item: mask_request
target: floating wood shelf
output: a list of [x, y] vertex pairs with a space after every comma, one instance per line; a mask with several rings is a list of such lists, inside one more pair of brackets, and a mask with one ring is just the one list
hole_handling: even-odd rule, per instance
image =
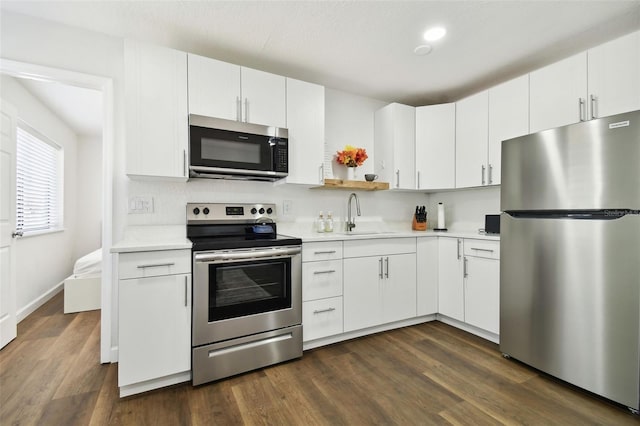
[[382, 190], [389, 190], [389, 182], [373, 182], [337, 179], [326, 179], [325, 177], [323, 186], [314, 187], [311, 189], [318, 189], [322, 188], [327, 189], [335, 189], [358, 190], [365, 190], [369, 191]]

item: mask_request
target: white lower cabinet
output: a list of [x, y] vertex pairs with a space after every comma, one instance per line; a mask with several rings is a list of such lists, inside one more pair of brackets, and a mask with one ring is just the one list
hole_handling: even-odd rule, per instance
[[428, 237], [430, 238], [417, 238], [417, 245], [416, 256], [417, 264], [417, 316], [437, 314], [438, 310], [438, 238]]
[[328, 241], [326, 242], [303, 243], [302, 264], [303, 338], [304, 342], [343, 333], [343, 282], [342, 241]]
[[499, 313], [500, 309], [499, 302], [500, 293], [499, 280], [499, 261], [488, 258], [469, 256], [465, 256], [466, 266], [465, 286], [464, 293], [465, 317], [465, 322], [471, 325], [491, 332], [495, 334], [499, 334]]
[[344, 243], [344, 332], [352, 331], [410, 318], [416, 317], [416, 238], [401, 239], [348, 241]]
[[[119, 255], [119, 354], [118, 381], [121, 397], [172, 384], [189, 380], [191, 367], [191, 295], [190, 250], [170, 250], [139, 253], [125, 253]], [[131, 271], [135, 271], [136, 275], [132, 276]]]
[[439, 247], [438, 266], [438, 313], [460, 321], [464, 321], [464, 293], [463, 270], [463, 240], [460, 238], [448, 238], [440, 237], [438, 243]]

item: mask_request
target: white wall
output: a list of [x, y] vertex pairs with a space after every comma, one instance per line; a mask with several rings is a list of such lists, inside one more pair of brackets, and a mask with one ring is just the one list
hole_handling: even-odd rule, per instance
[[500, 186], [496, 187], [489, 187], [469, 189], [446, 192], [433, 193], [429, 195], [429, 202], [427, 207], [428, 215], [428, 227], [433, 228], [437, 226], [437, 203], [442, 202], [445, 207], [445, 215], [446, 225], [448, 229], [455, 229], [467, 231], [475, 231], [480, 228], [484, 228], [484, 218], [485, 214], [500, 214]]
[[78, 142], [76, 171], [77, 169], [76, 192], [77, 196], [76, 223], [76, 237], [74, 255], [76, 259], [89, 253], [101, 247], [102, 208], [103, 204], [102, 177], [102, 136], [80, 136]]
[[62, 147], [64, 155], [64, 205], [63, 209], [64, 221], [64, 231], [20, 238], [15, 242], [16, 260], [16, 306], [19, 320], [39, 306], [64, 278], [70, 275], [75, 258], [76, 214], [76, 174], [77, 140], [74, 132], [52, 112], [43, 105], [12, 77], [0, 76], [2, 98], [17, 108], [19, 118], [36, 130]]

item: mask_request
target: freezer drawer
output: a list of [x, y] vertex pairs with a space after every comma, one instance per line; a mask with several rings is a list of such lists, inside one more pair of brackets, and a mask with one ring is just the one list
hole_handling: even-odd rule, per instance
[[501, 236], [500, 347], [502, 352], [561, 379], [630, 407], [638, 409], [639, 398], [640, 270], [640, 215], [631, 215], [612, 220], [526, 218], [514, 218], [503, 212], [501, 223], [504, 231]]

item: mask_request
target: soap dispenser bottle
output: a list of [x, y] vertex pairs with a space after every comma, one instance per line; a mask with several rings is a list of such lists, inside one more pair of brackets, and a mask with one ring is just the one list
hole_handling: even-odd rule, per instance
[[324, 231], [327, 232], [333, 232], [333, 227], [334, 225], [331, 211], [328, 211], [327, 217], [324, 224]]
[[319, 216], [316, 221], [315, 226], [317, 232], [320, 233], [324, 232], [325, 230], [325, 222], [322, 211], [320, 211], [319, 214]]

